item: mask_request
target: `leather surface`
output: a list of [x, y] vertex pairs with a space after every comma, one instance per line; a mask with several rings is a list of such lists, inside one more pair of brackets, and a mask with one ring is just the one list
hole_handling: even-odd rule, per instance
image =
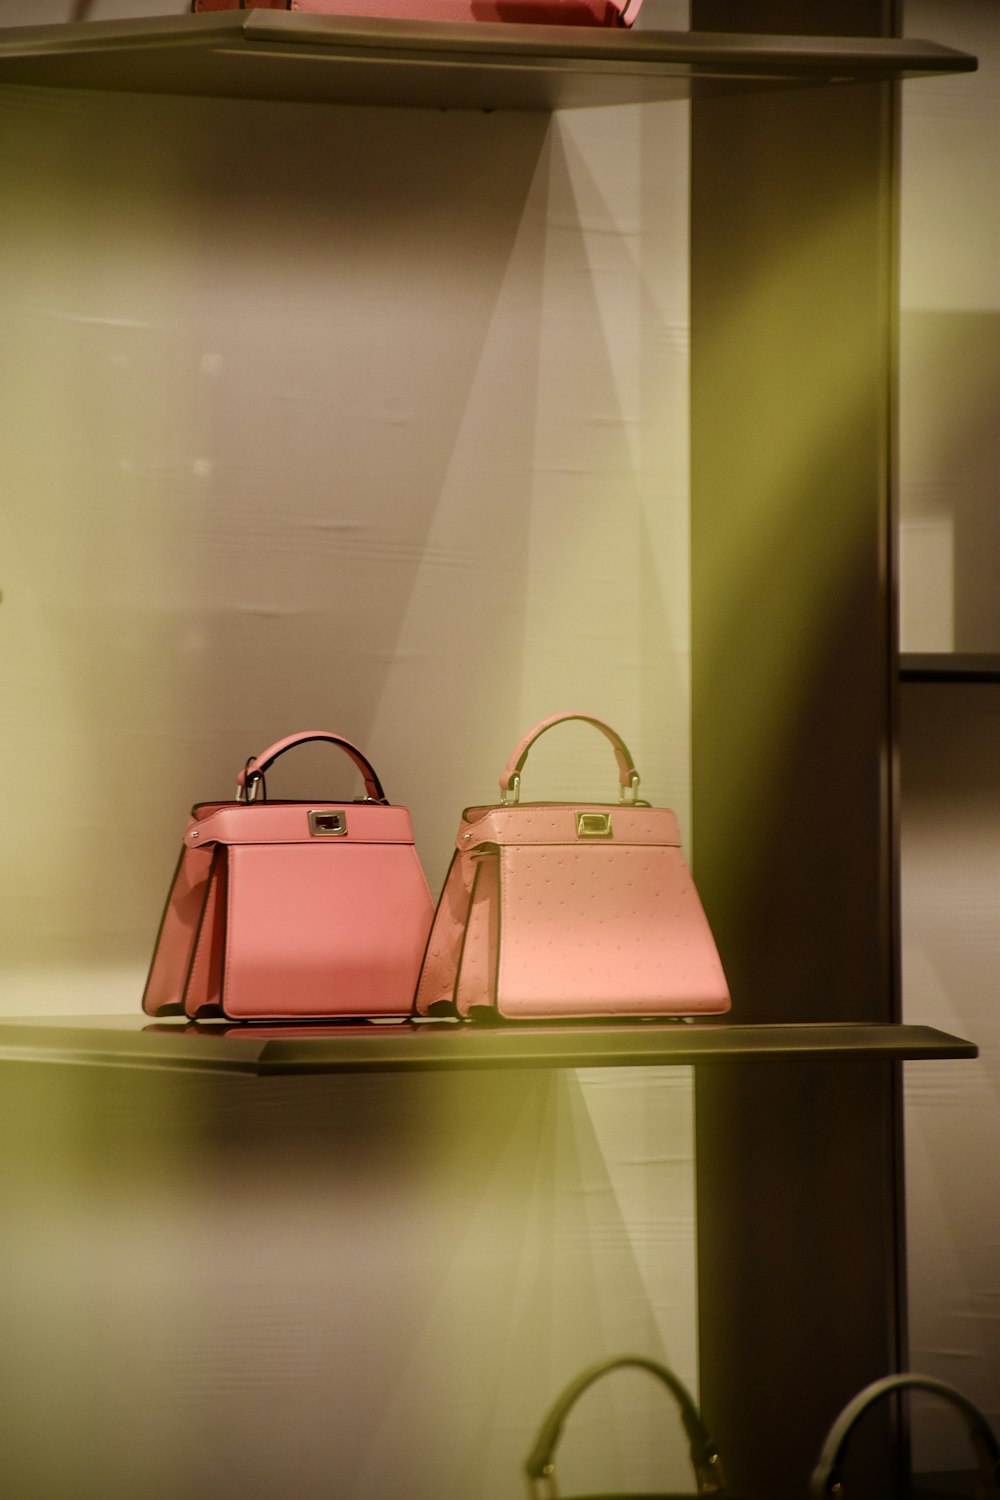
[[[185, 844], [195, 846], [213, 843], [280, 843], [304, 840], [318, 843], [339, 844], [362, 842], [413, 844], [411, 816], [406, 808], [363, 803], [327, 803], [320, 801], [304, 803], [263, 802], [252, 804], [231, 803], [215, 807], [206, 817], [193, 819], [185, 834]], [[330, 810], [343, 813], [348, 831], [344, 835], [314, 836], [310, 833], [309, 812]]]
[[142, 1000], [142, 1009], [155, 1017], [180, 1004], [205, 901], [206, 885], [212, 860], [211, 848], [183, 847], [170, 888]]
[[454, 1000], [461, 950], [476, 868], [473, 860], [456, 853], [451, 862], [437, 905], [422, 964], [414, 1001], [414, 1012], [426, 1016], [434, 1005]]
[[[370, 804], [276, 803], [207, 803], [193, 809], [159, 933], [143, 999], [145, 1011], [155, 1016], [182, 1005], [190, 1017], [216, 1007], [235, 1019], [317, 1019], [353, 1015], [404, 1015], [409, 1012], [433, 915], [433, 903], [414, 845], [408, 809]], [[345, 835], [311, 836], [309, 811], [328, 809], [342, 812], [348, 824]]]
[[730, 1003], [723, 972], [701, 904], [679, 849], [629, 846], [568, 848], [504, 847], [499, 856], [501, 946], [496, 1001], [499, 1012], [508, 1017], [641, 1014], [645, 1015], [723, 1013]]
[[[602, 843], [665, 844], [680, 847], [680, 836], [676, 817], [670, 809], [632, 806], [626, 804], [568, 803], [528, 804], [506, 807], [501, 806], [467, 810], [456, 838], [458, 850], [473, 850], [485, 844], [567, 844]], [[610, 818], [611, 837], [582, 838], [577, 831], [579, 813], [598, 813]]]
[[455, 993], [455, 1005], [459, 1015], [468, 1015], [471, 1008], [482, 1004], [495, 993], [498, 953], [499, 906], [497, 885], [498, 861], [493, 857], [477, 862], [469, 912], [459, 959], [458, 975]]
[[185, 1013], [193, 1018], [205, 1011], [214, 1012], [221, 1007], [223, 962], [225, 947], [225, 921], [227, 882], [227, 864], [224, 851], [215, 848], [212, 852], [212, 860], [201, 919], [197, 932], [183, 991]]
[[[474, 807], [465, 810], [456, 839], [457, 849], [438, 905], [417, 992], [414, 1010], [423, 1015], [437, 1001], [450, 1000], [464, 1017], [476, 1006], [491, 1005], [508, 1018], [721, 1014], [731, 1009], [727, 983], [703, 907], [682, 854], [676, 817], [670, 809], [612, 804], [549, 803]], [[580, 812], [605, 813], [611, 818], [611, 838], [577, 836]]]
[[414, 850], [391, 845], [315, 841], [309, 844], [230, 846], [222, 1004], [225, 1015], [240, 1019], [312, 1018], [325, 1016], [406, 1015], [409, 1011], [432, 915], [431, 899]]

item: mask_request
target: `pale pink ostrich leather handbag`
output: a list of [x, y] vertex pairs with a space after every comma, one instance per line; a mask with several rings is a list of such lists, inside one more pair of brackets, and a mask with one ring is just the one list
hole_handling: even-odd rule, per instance
[[[525, 1019], [719, 1014], [731, 1008], [727, 984], [705, 913], [682, 855], [676, 815], [638, 800], [639, 776], [627, 747], [611, 726], [589, 715], [565, 712], [540, 722], [517, 745], [500, 777], [501, 804], [467, 808], [462, 815], [455, 852], [437, 908], [414, 1003], [416, 1015], [457, 1014], [462, 1017]], [[591, 724], [611, 741], [618, 767], [619, 799], [615, 804], [519, 803], [521, 773], [530, 748], [551, 726], [576, 718]]]
[[[238, 776], [237, 801], [199, 804], [193, 808], [160, 929], [142, 1004], [147, 1013], [221, 1014], [235, 1020], [307, 1020], [408, 1014], [433, 913], [432, 898], [416, 852], [408, 809], [388, 804], [374, 769], [357, 747], [327, 731], [310, 731], [285, 738], [250, 760]], [[364, 776], [365, 796], [355, 803], [267, 801], [264, 774], [281, 753], [312, 739], [326, 741], [346, 752]]]

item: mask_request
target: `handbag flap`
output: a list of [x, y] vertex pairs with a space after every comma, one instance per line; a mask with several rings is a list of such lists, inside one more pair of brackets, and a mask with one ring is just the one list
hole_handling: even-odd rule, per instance
[[214, 806], [204, 817], [194, 819], [187, 829], [184, 842], [189, 846], [203, 846], [210, 843], [237, 845], [241, 844], [336, 843], [340, 844], [377, 843], [413, 844], [412, 822], [407, 808], [366, 803], [326, 803], [321, 802], [261, 802], [252, 804], [232, 803]]
[[482, 845], [542, 845], [627, 844], [681, 847], [676, 815], [670, 809], [627, 804], [547, 803], [523, 803], [510, 806], [499, 805], [465, 810], [456, 841], [459, 850], [470, 850]]

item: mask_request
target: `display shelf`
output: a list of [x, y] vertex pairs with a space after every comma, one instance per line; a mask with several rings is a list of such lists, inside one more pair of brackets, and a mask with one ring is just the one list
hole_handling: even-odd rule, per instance
[[1000, 654], [994, 653], [903, 653], [900, 658], [900, 677], [902, 681], [929, 683], [960, 682], [969, 683], [1000, 682]]
[[0, 30], [0, 83], [176, 94], [442, 108], [552, 109], [673, 99], [707, 91], [882, 80], [975, 70], [973, 56], [927, 41], [904, 39], [776, 36], [503, 24], [408, 21], [256, 10]]
[[0, 1021], [0, 1063], [44, 1063], [155, 1070], [225, 1072], [263, 1077], [280, 1075], [513, 1068], [581, 1068], [635, 1066], [702, 1066], [760, 1061], [969, 1059], [979, 1055], [973, 1043], [926, 1026], [867, 1024], [742, 1025], [717, 1022], [573, 1022], [488, 1026], [447, 1023], [351, 1023], [322, 1026], [236, 1026], [215, 1022], [154, 1021], [125, 1017], [41, 1017]]

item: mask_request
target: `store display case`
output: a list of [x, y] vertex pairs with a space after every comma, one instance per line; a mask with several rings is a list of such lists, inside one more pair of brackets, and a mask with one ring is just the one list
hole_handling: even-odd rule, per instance
[[[739, 7], [743, 31], [723, 30], [732, 6], [695, 0], [691, 33], [408, 24], [266, 12], [16, 28], [0, 32], [0, 84], [395, 107], [548, 110], [691, 98], [693, 762], [696, 873], [738, 1003], [727, 1023], [509, 1027], [343, 1027], [279, 1034], [171, 1022], [37, 1018], [0, 1024], [0, 1065], [148, 1069], [272, 1078], [406, 1070], [679, 1066], [696, 1068], [701, 1394], [709, 1425], [725, 1453], [735, 1494], [797, 1497], [829, 1414], [865, 1382], [905, 1361], [899, 1078], [903, 1062], [975, 1056], [972, 1042], [899, 1022], [893, 771], [895, 656], [889, 603], [897, 81], [976, 66], [966, 53], [891, 36], [891, 6], [871, 2], [813, 9], [814, 36], [795, 34], [792, 5], [753, 3]], [[884, 1495], [888, 1457], [874, 1438], [873, 1494]]]

